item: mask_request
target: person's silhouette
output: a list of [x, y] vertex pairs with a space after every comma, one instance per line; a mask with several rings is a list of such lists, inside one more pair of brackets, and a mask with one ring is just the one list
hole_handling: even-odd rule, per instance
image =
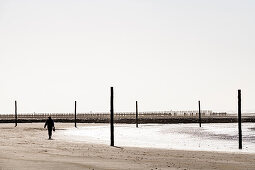
[[52, 130], [55, 131], [54, 122], [51, 118], [51, 116], [49, 116], [45, 123], [44, 128], [47, 126], [49, 138], [50, 140], [52, 135]]

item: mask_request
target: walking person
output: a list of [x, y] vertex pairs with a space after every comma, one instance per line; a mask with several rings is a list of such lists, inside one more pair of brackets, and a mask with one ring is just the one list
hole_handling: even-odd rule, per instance
[[55, 131], [54, 122], [51, 118], [51, 116], [49, 116], [45, 123], [44, 128], [47, 126], [49, 138], [50, 140], [52, 135], [52, 130]]

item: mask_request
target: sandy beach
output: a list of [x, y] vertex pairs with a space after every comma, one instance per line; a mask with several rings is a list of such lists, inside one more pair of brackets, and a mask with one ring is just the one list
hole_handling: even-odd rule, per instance
[[[25, 169], [55, 169], [68, 169], [72, 170], [79, 169], [154, 169], [152, 170], [160, 169], [255, 169], [255, 154], [251, 153], [231, 153], [199, 151], [193, 151], [158, 149], [147, 148], [125, 147], [111, 147], [106, 145], [89, 143], [75, 142], [71, 140], [64, 140], [59, 137], [60, 132], [69, 127], [73, 127], [73, 124], [67, 123], [56, 123], [56, 132], [53, 133], [53, 140], [48, 140], [47, 130], [43, 128], [44, 123], [23, 123], [14, 128], [14, 124], [0, 124], [0, 170]], [[79, 126], [92, 126], [87, 124], [79, 124]]]

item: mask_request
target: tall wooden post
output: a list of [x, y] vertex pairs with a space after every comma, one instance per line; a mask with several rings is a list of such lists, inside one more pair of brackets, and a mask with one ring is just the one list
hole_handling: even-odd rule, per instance
[[201, 128], [201, 114], [200, 105], [200, 101], [198, 101], [199, 111], [199, 125]]
[[113, 87], [111, 87], [111, 91], [110, 104], [110, 109], [111, 107], [110, 112], [110, 131], [111, 135], [110, 138], [111, 136], [111, 141], [110, 146], [114, 146], [114, 113], [113, 98]]
[[138, 128], [138, 102], [136, 100], [136, 128]]
[[15, 99], [15, 128], [17, 125], [17, 101]]
[[75, 100], [75, 127], [77, 127], [76, 122], [76, 104], [77, 102]]
[[242, 149], [242, 135], [241, 120], [241, 91], [239, 88], [238, 93], [238, 123], [239, 137], [239, 149]]

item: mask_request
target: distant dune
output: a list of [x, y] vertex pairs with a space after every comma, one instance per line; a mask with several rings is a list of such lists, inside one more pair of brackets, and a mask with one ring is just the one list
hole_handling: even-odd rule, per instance
[[[198, 115], [194, 114], [195, 115], [176, 115], [164, 113], [152, 113], [150, 114], [139, 114], [138, 119], [139, 123], [165, 123], [163, 124], [172, 123], [198, 123], [199, 119], [198, 120]], [[74, 114], [18, 114], [18, 123], [44, 122], [49, 115], [57, 122], [74, 122]], [[110, 114], [77, 114], [77, 123], [106, 123], [110, 122]], [[226, 114], [220, 115], [202, 115], [202, 123], [230, 123], [237, 122], [237, 115], [231, 114], [232, 115]], [[127, 114], [123, 113], [121, 114], [115, 114], [114, 119], [115, 123], [135, 123], [135, 114]], [[14, 115], [0, 115], [0, 123], [14, 123]], [[245, 114], [241, 117], [243, 122], [255, 122], [255, 114]]]

